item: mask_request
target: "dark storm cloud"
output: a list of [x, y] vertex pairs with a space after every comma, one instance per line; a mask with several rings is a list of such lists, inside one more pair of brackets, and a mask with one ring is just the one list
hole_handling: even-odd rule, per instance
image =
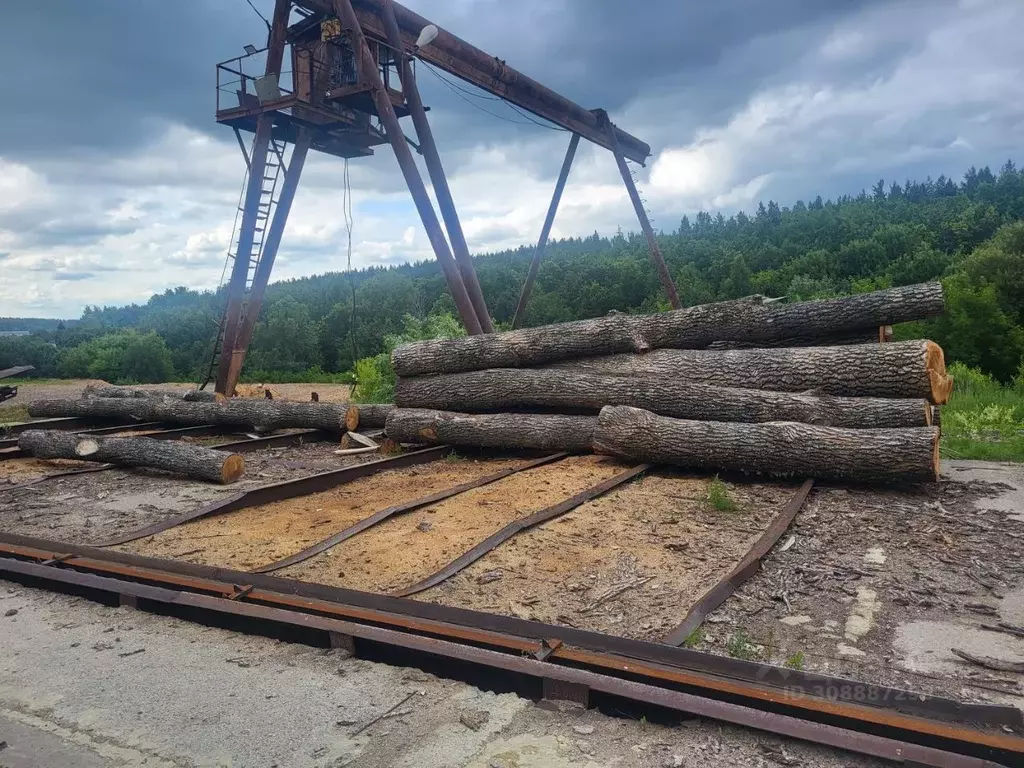
[[[5, 73], [0, 93], [8, 107], [0, 128], [4, 156], [53, 155], [93, 148], [116, 154], [158, 136], [171, 120], [217, 135], [224, 133], [212, 121], [214, 63], [240, 53], [244, 43], [264, 44], [267, 29], [243, 0], [195, 0], [168, 2], [50, 0], [46, 2], [5, 3], [0, 14], [0, 65]], [[762, 66], [729, 72], [728, 85], [706, 73], [729, 53], [741, 61], [743, 47], [783, 30], [799, 30], [856, 10], [867, 0], [822, 2], [803, 0], [708, 2], [656, 0], [643, 4], [613, 0], [482, 2], [465, 5], [432, 0], [410, 1], [409, 5], [434, 21], [585, 106], [618, 110], [645, 90], [673, 81], [687, 98], [722, 110], [741, 102], [766, 71], [778, 67], [794, 47], [782, 39], [776, 49], [763, 51]], [[441, 143], [448, 148], [534, 136], [540, 131], [500, 102], [470, 97], [443, 84], [421, 66], [419, 80], [432, 105]], [[269, 17], [272, 0], [255, 0], [255, 4]]]
[[214, 97], [214, 63], [240, 53], [243, 43], [264, 44], [267, 29], [243, 2], [186, 0], [153, 2], [133, 0], [39, 0], [32, 2], [5, 2], [0, 10], [0, 95], [6, 107], [0, 125], [0, 153], [8, 157], [71, 153], [83, 148], [100, 148], [114, 152], [129, 148], [163, 131], [167, 121], [176, 121], [208, 130]]

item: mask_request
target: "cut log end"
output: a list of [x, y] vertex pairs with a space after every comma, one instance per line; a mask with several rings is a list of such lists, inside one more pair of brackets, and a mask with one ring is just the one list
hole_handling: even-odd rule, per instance
[[75, 446], [74, 451], [77, 456], [84, 457], [90, 456], [98, 451], [99, 445], [97, 441], [86, 438], [78, 441]]
[[222, 484], [229, 484], [238, 481], [244, 473], [245, 466], [244, 457], [239, 454], [230, 454], [225, 457], [222, 468], [221, 479]]
[[935, 428], [933, 435], [933, 455], [934, 477], [934, 481], [938, 482], [940, 478], [941, 468], [940, 441], [940, 430]]
[[357, 430], [359, 425], [359, 408], [352, 406], [346, 410], [344, 421], [346, 429], [351, 432]]
[[946, 404], [952, 391], [953, 380], [947, 373], [943, 349], [933, 341], [926, 341], [925, 362], [931, 387], [930, 398], [933, 404]]

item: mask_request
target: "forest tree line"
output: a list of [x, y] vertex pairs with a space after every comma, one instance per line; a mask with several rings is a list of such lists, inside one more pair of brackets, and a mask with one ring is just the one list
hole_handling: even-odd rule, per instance
[[[943, 176], [902, 183], [879, 181], [872, 189], [830, 200], [799, 201], [788, 207], [762, 202], [753, 214], [683, 216], [675, 231], [660, 234], [659, 240], [685, 306], [757, 293], [796, 300], [820, 298], [936, 279], [945, 283], [949, 310], [944, 318], [898, 328], [900, 337], [929, 336], [944, 346], [948, 356], [1008, 382], [1021, 372], [1024, 355], [1024, 173], [1008, 161], [999, 172], [971, 167], [959, 181]], [[270, 285], [243, 375], [253, 381], [317, 380], [350, 372], [358, 360], [374, 357], [429, 318], [455, 312], [437, 263], [433, 261], [345, 273], [328, 273]], [[143, 305], [88, 307], [74, 323], [33, 323], [28, 336], [0, 338], [0, 366], [35, 364], [39, 376], [102, 378], [111, 381], [201, 380], [208, 368], [225, 294], [178, 287], [154, 296]], [[526, 317], [527, 326], [600, 316], [610, 311], [650, 312], [669, 308], [641, 235], [619, 233], [609, 238], [596, 234], [549, 244]], [[533, 251], [533, 245], [476, 256], [478, 276], [496, 324], [508, 328]], [[3, 328], [17, 327], [17, 320], [1, 319]]]

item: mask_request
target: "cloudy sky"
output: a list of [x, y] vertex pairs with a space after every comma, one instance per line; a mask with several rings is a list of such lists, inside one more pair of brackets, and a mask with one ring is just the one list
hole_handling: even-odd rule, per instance
[[[416, 11], [588, 108], [605, 107], [617, 124], [651, 144], [653, 155], [637, 176], [658, 228], [673, 230], [684, 212], [750, 210], [763, 198], [789, 205], [799, 199], [856, 192], [877, 180], [961, 173], [969, 164], [999, 166], [1008, 156], [1024, 163], [1024, 59], [1020, 46], [1024, 4], [1019, 0], [654, 0], [641, 4], [617, 0], [406, 0]], [[140, 302], [170, 286], [209, 288], [219, 284], [244, 168], [232, 131], [214, 122], [214, 63], [265, 43], [266, 27], [244, 0], [39, 0], [0, 3], [0, 267], [0, 316], [77, 316], [84, 305]], [[528, 123], [500, 102], [460, 95], [422, 68], [419, 79], [471, 248], [478, 253], [535, 241], [569, 135]], [[354, 204], [353, 263], [359, 267], [432, 257], [393, 156], [385, 145], [376, 157], [351, 163]], [[308, 161], [274, 274], [279, 279], [341, 269], [345, 262], [340, 160], [317, 155]], [[554, 237], [637, 228], [610, 154], [583, 143], [554, 227]], [[273, 0], [252, 1], [269, 18]]]

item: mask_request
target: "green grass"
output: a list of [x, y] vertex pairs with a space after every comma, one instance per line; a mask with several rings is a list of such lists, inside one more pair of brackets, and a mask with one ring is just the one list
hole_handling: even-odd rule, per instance
[[949, 402], [941, 411], [942, 440], [941, 445], [942, 455], [947, 458], [1024, 462], [1024, 375], [1019, 375], [1013, 386], [1004, 386], [977, 370], [955, 363], [949, 367], [949, 372], [954, 378], [954, 389]]
[[804, 654], [802, 650], [798, 650], [787, 658], [784, 662], [785, 667], [796, 670], [804, 670]]
[[0, 405], [0, 425], [29, 421], [29, 413], [26, 405]]
[[716, 475], [709, 485], [707, 493], [707, 500], [711, 507], [718, 511], [725, 512], [730, 512], [735, 511], [738, 507], [735, 501], [731, 497], [727, 485]]
[[686, 648], [693, 648], [701, 644], [705, 638], [705, 633], [703, 627], [698, 627], [686, 637], [682, 644]]
[[759, 649], [744, 632], [739, 631], [730, 635], [725, 649], [730, 657], [746, 660], [755, 660], [759, 658]]

